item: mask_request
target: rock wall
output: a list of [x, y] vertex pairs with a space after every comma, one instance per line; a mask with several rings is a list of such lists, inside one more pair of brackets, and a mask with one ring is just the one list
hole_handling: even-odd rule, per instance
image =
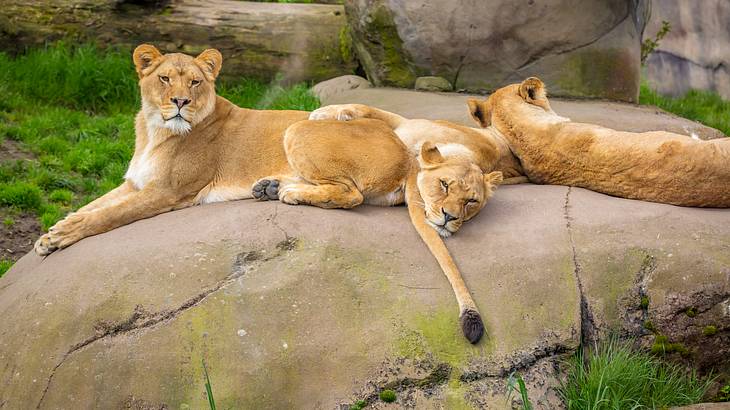
[[553, 95], [606, 98], [627, 101], [637, 101], [640, 67], [640, 43], [648, 2], [640, 0], [606, 0], [492, 1], [415, 0], [406, 2], [391, 0], [348, 0], [345, 4], [354, 50], [370, 80], [377, 85], [412, 87], [417, 77], [428, 75], [440, 76], [451, 82], [456, 90], [489, 91], [535, 74], [546, 82]]
[[647, 58], [646, 73], [651, 86], [661, 93], [669, 95], [681, 95], [692, 89], [697, 89], [715, 91], [726, 99], [730, 99], [730, 2], [723, 0], [686, 1], [682, 0], [653, 0], [650, 20], [645, 31], [645, 36], [654, 36], [659, 30], [664, 19], [671, 24], [671, 30], [660, 42], [657, 50]]
[[224, 55], [223, 75], [231, 77], [246, 76], [268, 80], [280, 75], [289, 81], [322, 80], [339, 75], [352, 73], [355, 65], [342, 59], [339, 36], [346, 22], [342, 5], [329, 5], [261, 3], [227, 0], [213, 0], [202, 2], [191, 0], [159, 1], [81, 0], [5, 0], [0, 8], [0, 51], [18, 52], [30, 46], [40, 46], [50, 41], [66, 38], [72, 41], [93, 41], [101, 45], [132, 47], [144, 42], [153, 43], [164, 51], [194, 54], [211, 47], [219, 49]]

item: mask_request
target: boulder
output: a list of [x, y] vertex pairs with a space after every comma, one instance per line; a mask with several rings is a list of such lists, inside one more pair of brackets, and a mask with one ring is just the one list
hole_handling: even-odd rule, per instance
[[653, 53], [649, 55], [646, 64], [646, 72], [650, 85], [661, 93], [675, 96], [684, 94], [691, 89], [707, 90], [716, 92], [726, 99], [730, 99], [730, 31], [727, 26], [730, 19], [730, 3], [723, 0], [706, 0], [699, 2], [676, 0], [653, 0], [651, 16], [645, 32], [645, 37], [653, 38], [660, 29], [663, 21], [669, 22], [672, 28]]
[[236, 79], [244, 76], [267, 80], [278, 78], [290, 81], [318, 81], [352, 72], [356, 66], [342, 56], [339, 34], [346, 26], [343, 5], [262, 3], [231, 0], [216, 0], [201, 2], [192, 0], [162, 1], [89, 0], [81, 1], [55, 0], [5, 0], [0, 10], [0, 51], [21, 52], [28, 47], [45, 46], [50, 40], [71, 39], [75, 41], [92, 41], [98, 45], [131, 48], [145, 42], [153, 43], [164, 52], [180, 52], [195, 54], [212, 47], [219, 49], [224, 55], [223, 76]]
[[374, 84], [412, 88], [417, 77], [431, 75], [444, 77], [457, 89], [472, 91], [490, 91], [532, 75], [539, 75], [551, 89], [552, 95], [601, 98], [635, 102], [638, 97], [640, 74], [640, 44], [648, 2], [641, 0], [584, 1], [560, 0], [515, 2], [511, 1], [481, 1], [417, 0], [405, 2], [385, 0], [347, 0], [345, 4], [354, 50], [368, 77]]
[[451, 91], [452, 87], [448, 80], [444, 79], [443, 77], [431, 76], [424, 76], [416, 79], [414, 89], [422, 91]]
[[[344, 408], [362, 398], [378, 408], [377, 393], [386, 387], [397, 391], [397, 405], [419, 408], [455, 408], [466, 403], [479, 408], [504, 406], [507, 394], [506, 377], [517, 369], [523, 376], [536, 408], [561, 408], [555, 389], [560, 376], [558, 363], [584, 340], [602, 339], [610, 330], [620, 330], [653, 344], [659, 334], [691, 351], [690, 361], [728, 365], [730, 274], [730, 211], [681, 208], [614, 198], [580, 189], [526, 184], [500, 187], [491, 203], [447, 242], [484, 316], [487, 336], [473, 347], [460, 335], [457, 309], [449, 284], [411, 226], [405, 208], [360, 207], [350, 211], [242, 201], [201, 206], [163, 214], [87, 239], [45, 258], [28, 253], [0, 281], [0, 357], [2, 361], [0, 399], [9, 408], [36, 406], [41, 409], [112, 408], [205, 408], [205, 361], [217, 404], [223, 408]], [[718, 330], [711, 336], [700, 335], [709, 324]], [[696, 316], [683, 317], [686, 307], [696, 308]], [[653, 320], [656, 335], [641, 325]]]

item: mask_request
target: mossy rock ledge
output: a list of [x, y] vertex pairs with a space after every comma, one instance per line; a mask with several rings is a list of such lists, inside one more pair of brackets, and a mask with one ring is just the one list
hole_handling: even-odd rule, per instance
[[440, 76], [449, 81], [455, 90], [490, 91], [530, 76], [540, 76], [550, 88], [552, 95], [608, 99], [637, 102], [640, 77], [640, 43], [649, 1], [627, 0], [612, 1], [594, 0], [581, 1], [579, 8], [569, 0], [523, 1], [412, 0], [401, 2], [381, 0], [345, 0], [345, 6], [352, 36], [352, 48], [373, 84], [411, 88], [419, 76]]
[[[500, 408], [505, 404], [507, 375], [519, 370], [538, 408], [561, 408], [555, 389], [560, 372], [559, 362], [584, 340], [602, 339], [612, 331], [634, 336], [649, 349], [659, 334], [690, 352], [680, 357], [703, 370], [727, 370], [730, 340], [730, 213], [723, 210], [691, 209], [613, 198], [576, 188], [527, 185], [501, 187], [481, 215], [447, 241], [482, 312], [487, 332], [482, 342], [472, 347], [459, 333], [457, 309], [448, 283], [411, 226], [405, 208], [362, 207], [349, 211], [242, 201], [201, 206], [160, 215], [87, 239], [45, 258], [28, 253], [0, 281], [0, 313], [5, 320], [0, 332], [0, 401], [8, 408], [74, 409], [81, 408], [206, 408], [204, 361], [207, 368], [219, 408], [345, 408], [361, 399], [378, 409], [378, 393], [387, 388], [396, 392], [396, 405], [419, 408]], [[713, 335], [702, 334], [707, 325], [716, 327]]]

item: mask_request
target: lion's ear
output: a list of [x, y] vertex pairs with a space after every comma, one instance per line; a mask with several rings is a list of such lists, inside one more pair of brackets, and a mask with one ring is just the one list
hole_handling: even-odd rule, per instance
[[470, 97], [467, 101], [471, 117], [482, 127], [485, 128], [489, 126], [492, 120], [489, 118], [489, 114], [486, 108], [486, 101], [480, 101]]
[[421, 147], [419, 158], [419, 163], [423, 166], [435, 165], [444, 161], [444, 159], [437, 147], [433, 142], [429, 141], [425, 141]]
[[142, 44], [135, 48], [133, 55], [133, 59], [135, 67], [140, 79], [142, 78], [150, 72], [152, 68], [156, 67], [157, 61], [162, 55], [160, 51], [152, 45], [146, 44]]
[[490, 185], [495, 186], [500, 184], [503, 180], [503, 176], [502, 172], [498, 171], [497, 171], [492, 172], [487, 174], [484, 174], [484, 181], [486, 185]]
[[544, 83], [540, 79], [536, 77], [530, 77], [525, 80], [520, 84], [519, 89], [519, 95], [525, 100], [529, 103], [534, 103], [535, 101], [542, 100], [546, 99], [546, 92]]
[[207, 49], [198, 55], [195, 60], [200, 66], [203, 71], [210, 81], [216, 80], [222, 66], [222, 54], [218, 50], [214, 49]]

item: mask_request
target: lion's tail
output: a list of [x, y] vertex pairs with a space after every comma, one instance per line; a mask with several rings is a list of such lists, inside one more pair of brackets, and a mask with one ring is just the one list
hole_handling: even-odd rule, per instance
[[434, 229], [427, 224], [421, 198], [416, 185], [416, 176], [414, 171], [409, 176], [406, 186], [406, 200], [411, 221], [416, 230], [439, 264], [451, 285], [459, 305], [460, 313], [460, 322], [463, 334], [472, 344], [477, 343], [485, 332], [481, 317], [468, 289], [458, 269], [442, 239]]

